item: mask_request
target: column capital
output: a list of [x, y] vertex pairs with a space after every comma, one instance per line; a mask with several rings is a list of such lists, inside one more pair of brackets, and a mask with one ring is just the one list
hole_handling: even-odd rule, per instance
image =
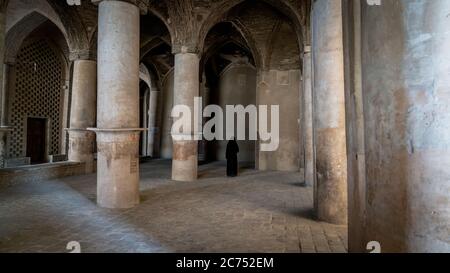
[[69, 55], [69, 59], [70, 61], [85, 60], [96, 61], [96, 52], [95, 52], [91, 50], [72, 50]]
[[97, 133], [116, 133], [120, 134], [127, 133], [133, 133], [145, 131], [149, 130], [146, 128], [87, 128], [88, 131], [91, 131]]
[[13, 131], [13, 127], [5, 126], [0, 126], [0, 132], [7, 132], [5, 133], [11, 132]]
[[95, 133], [94, 131], [90, 130], [87, 128], [64, 128], [64, 132], [65, 131], [69, 133], [74, 132], [88, 132]]
[[103, 1], [115, 1], [126, 2], [132, 4], [136, 6], [140, 9], [142, 15], [143, 14], [147, 14], [148, 10], [149, 2], [149, 0], [91, 0], [92, 3], [96, 5]]
[[304, 48], [304, 53], [306, 54], [307, 53], [311, 53], [311, 49], [312, 49], [310, 45], [305, 45]]
[[15, 65], [17, 61], [17, 59], [12, 57], [9, 57], [7, 56], [4, 61], [4, 65], [12, 66], [16, 66]]
[[186, 54], [186, 53], [199, 55], [200, 52], [197, 46], [193, 44], [187, 45], [185, 45], [174, 43], [172, 48], [172, 52], [174, 55], [179, 54]]

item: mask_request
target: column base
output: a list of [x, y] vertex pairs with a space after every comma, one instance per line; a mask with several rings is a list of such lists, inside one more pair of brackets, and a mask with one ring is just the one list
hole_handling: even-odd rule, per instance
[[324, 222], [335, 224], [344, 225], [348, 223], [348, 208], [347, 163], [345, 130], [341, 128], [318, 128], [316, 131], [316, 141], [317, 145], [316, 152], [316, 184], [315, 188], [316, 202], [316, 209], [317, 219]]
[[139, 204], [140, 200], [139, 195], [139, 134], [145, 129], [133, 128], [131, 129], [88, 129], [97, 133], [97, 202], [100, 207], [115, 209], [126, 209], [131, 208]]
[[5, 164], [4, 164], [6, 152], [6, 140], [7, 134], [13, 130], [11, 127], [7, 127], [4, 126], [0, 127], [0, 168], [4, 168]]
[[198, 167], [198, 141], [174, 141], [173, 146], [172, 176], [172, 180], [177, 181], [185, 182], [189, 182], [196, 181], [198, 177], [197, 171]]
[[95, 141], [96, 137], [94, 132], [84, 129], [76, 129], [72, 128], [67, 130], [69, 134], [69, 146], [68, 159], [69, 161], [85, 163], [85, 174], [95, 173], [94, 157], [95, 149]]

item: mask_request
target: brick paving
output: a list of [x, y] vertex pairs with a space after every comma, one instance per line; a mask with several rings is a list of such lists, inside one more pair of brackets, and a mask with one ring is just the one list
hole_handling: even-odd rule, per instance
[[347, 252], [347, 228], [314, 221], [312, 217], [312, 188], [301, 186], [299, 173], [261, 172], [245, 168], [239, 177], [230, 179], [224, 177], [225, 167], [223, 163], [216, 163], [200, 166], [199, 173], [200, 181], [190, 183], [174, 182], [170, 180], [170, 161], [154, 161], [141, 165], [141, 203], [138, 207], [127, 210], [110, 210], [97, 207], [95, 202], [96, 194], [95, 175], [83, 176], [39, 182], [22, 183], [0, 191], [0, 252], [70, 252], [65, 248], [69, 241], [79, 241], [82, 252], [144, 252], [237, 252], [241, 253], [252, 252], [262, 253], [271, 252], [281, 253], [314, 252]]

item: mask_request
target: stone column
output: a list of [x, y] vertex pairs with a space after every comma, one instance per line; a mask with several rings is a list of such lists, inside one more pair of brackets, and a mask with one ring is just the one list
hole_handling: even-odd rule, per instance
[[[149, 113], [149, 106], [148, 102], [150, 97], [150, 88], [145, 91], [144, 97], [140, 106], [141, 108], [142, 106], [142, 117], [141, 115], [142, 123], [143, 127], [148, 129], [149, 131], [149, 116], [148, 111]], [[141, 150], [140, 154], [143, 158], [148, 156], [148, 150], [147, 152], [148, 146], [148, 131], [142, 131], [141, 134], [140, 140], [141, 144]]]
[[304, 138], [305, 156], [305, 181], [307, 185], [312, 186], [314, 185], [314, 153], [313, 130], [313, 105], [312, 82], [312, 78], [311, 47], [306, 45], [303, 60], [303, 85], [304, 95], [303, 99], [304, 105], [303, 113], [304, 127], [304, 132], [305, 140]]
[[[201, 90], [201, 94], [203, 105], [202, 104], [204, 110], [209, 104], [210, 98], [210, 89], [207, 85], [206, 87], [206, 83], [204, 80]], [[201, 139], [199, 145], [199, 161], [202, 162], [207, 160], [207, 147], [208, 141], [204, 139]], [[202, 120], [202, 124], [205, 125], [208, 120], [208, 118], [203, 118]]]
[[[179, 53], [175, 55], [174, 94], [174, 106], [179, 105], [186, 105], [191, 109], [192, 115], [191, 132], [184, 132], [184, 134], [191, 135], [193, 139], [196, 133], [193, 125], [194, 117], [194, 98], [199, 95], [199, 58], [197, 54], [189, 53]], [[198, 157], [198, 141], [194, 140], [182, 141], [177, 141], [173, 140], [173, 147], [172, 179], [176, 181], [193, 181], [197, 180]]]
[[382, 1], [382, 5], [375, 8], [366, 4], [362, 5], [361, 29], [362, 49], [362, 84], [364, 107], [366, 178], [366, 207], [365, 240], [362, 244], [375, 240], [380, 242], [382, 252], [441, 252], [450, 253], [450, 113], [449, 109], [450, 101], [450, 0], [418, 0], [414, 1], [400, 0], [398, 1]]
[[342, 12], [342, 0], [316, 0], [313, 6], [313, 40], [314, 84], [314, 123], [315, 127], [314, 140], [316, 151], [316, 174], [315, 197], [315, 207], [318, 219], [327, 222], [338, 224], [347, 224], [347, 172], [345, 112], [344, 66]]
[[140, 11], [138, 7], [127, 2], [117, 1], [103, 1], [99, 3], [98, 46], [98, 85], [97, 108], [97, 128], [93, 129], [97, 134], [98, 161], [97, 166], [97, 201], [100, 206], [108, 208], [131, 208], [139, 203], [139, 134], [143, 130], [139, 128], [139, 57]]
[[75, 60], [73, 64], [71, 112], [70, 116], [69, 143], [69, 148], [68, 157], [69, 161], [82, 162], [86, 164], [86, 173], [92, 173], [95, 169], [94, 162], [95, 140], [95, 133], [86, 129], [95, 127], [96, 121], [96, 108], [97, 86], [97, 62], [90, 60]]
[[348, 242], [348, 248], [349, 252], [366, 252], [367, 244], [363, 239], [365, 202], [365, 196], [366, 192], [365, 173], [364, 114], [363, 100], [362, 79], [361, 74], [362, 70], [361, 63], [361, 1], [343, 1], [344, 21], [344, 40], [345, 58], [346, 104], [347, 149], [348, 180], [348, 234], [350, 234]]
[[156, 90], [150, 90], [149, 102], [148, 121], [148, 140], [147, 155], [152, 157], [156, 156], [154, 154], [155, 136], [157, 132], [156, 124], [157, 110], [158, 104], [157, 104], [160, 91]]
[[6, 34], [5, 30], [6, 22], [6, 15], [4, 11], [0, 11], [0, 74], [0, 78], [2, 81], [0, 85], [0, 148], [0, 168], [4, 168], [4, 160], [6, 156], [6, 142], [7, 136], [12, 130], [12, 128], [8, 127], [6, 118], [7, 114], [7, 97], [8, 83], [9, 69], [9, 65], [4, 63], [5, 47], [5, 38]]
[[9, 74], [10, 68], [10, 64], [0, 62], [0, 68], [2, 72], [1, 76], [0, 74], [0, 79], [2, 79], [2, 82], [0, 86], [1, 90], [0, 91], [0, 105], [1, 109], [0, 114], [0, 126], [2, 127], [6, 126], [7, 122], [7, 94], [9, 86], [8, 83]]
[[172, 121], [171, 115], [171, 111], [173, 107], [174, 83], [174, 73], [173, 68], [165, 78], [162, 83], [162, 113], [160, 130], [161, 142], [160, 154], [161, 158], [166, 159], [172, 159], [173, 155], [173, 143], [171, 135]]
[[0, 85], [1, 90], [0, 91], [0, 126], [4, 126], [6, 123], [6, 97], [7, 79], [8, 73], [7, 69], [7, 65], [4, 65], [5, 52], [6, 24], [6, 15], [4, 11], [0, 11], [0, 74], [0, 78], [2, 81]]
[[7, 95], [6, 95], [8, 88], [9, 66], [8, 64], [4, 64], [0, 60], [0, 64], [3, 64], [3, 67], [0, 67], [2, 70], [2, 75], [0, 75], [0, 78], [2, 78], [2, 82], [0, 86], [0, 105], [1, 109], [0, 114], [0, 168], [4, 168], [5, 160], [7, 151], [6, 148], [8, 134], [12, 132], [13, 130], [11, 127], [7, 126], [7, 111], [6, 107], [7, 103]]

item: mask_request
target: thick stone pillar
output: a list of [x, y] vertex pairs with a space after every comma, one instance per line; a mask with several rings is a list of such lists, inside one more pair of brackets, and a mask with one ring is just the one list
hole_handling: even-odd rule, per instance
[[365, 205], [366, 186], [365, 179], [366, 175], [365, 168], [364, 118], [363, 95], [361, 71], [362, 73], [361, 60], [361, 1], [343, 1], [344, 19], [344, 28], [345, 70], [346, 92], [346, 121], [347, 133], [348, 197], [348, 248], [349, 252], [366, 252], [367, 245], [368, 241], [364, 242], [363, 235], [365, 216], [364, 217]]
[[[187, 105], [191, 110], [192, 114], [190, 128], [191, 128], [191, 132], [184, 131], [184, 135], [191, 135], [193, 139], [198, 132], [194, 132], [194, 98], [199, 96], [199, 58], [197, 54], [189, 53], [179, 53], [175, 55], [174, 88], [174, 106], [179, 105]], [[198, 140], [177, 141], [173, 140], [173, 147], [172, 179], [176, 181], [194, 181], [197, 179], [198, 157]]]
[[6, 19], [6, 15], [3, 9], [0, 13], [0, 73], [0, 78], [2, 81], [0, 84], [0, 168], [4, 168], [4, 160], [6, 156], [6, 143], [7, 135], [13, 130], [5, 124], [7, 124], [6, 118], [7, 114], [6, 104], [7, 105], [7, 94], [8, 85], [9, 65], [4, 63], [5, 47], [5, 38], [6, 34], [5, 31]]
[[158, 130], [156, 127], [157, 109], [158, 105], [159, 93], [161, 93], [157, 90], [152, 90], [150, 91], [149, 100], [148, 121], [148, 132], [147, 155], [153, 157], [155, 156], [154, 151], [155, 141], [155, 137]]
[[162, 84], [162, 108], [160, 128], [161, 145], [160, 150], [160, 157], [164, 159], [172, 159], [173, 153], [173, 143], [171, 135], [172, 121], [171, 112], [173, 107], [174, 83], [174, 73], [173, 68], [165, 78]]
[[72, 98], [70, 119], [69, 140], [69, 148], [68, 157], [69, 161], [82, 162], [86, 164], [86, 173], [92, 173], [95, 169], [94, 162], [95, 140], [95, 133], [86, 129], [95, 127], [96, 121], [96, 108], [97, 86], [97, 62], [90, 60], [76, 60], [73, 62], [72, 93]]
[[362, 244], [375, 240], [380, 242], [382, 252], [450, 252], [450, 113], [449, 109], [450, 101], [450, 0], [400, 0], [398, 1], [382, 1], [382, 5], [375, 8], [362, 3], [361, 31], [362, 47], [362, 79], [364, 110], [366, 169], [366, 213], [365, 240]]
[[13, 130], [11, 127], [7, 126], [7, 118], [6, 120], [7, 112], [6, 106], [7, 104], [7, 95], [6, 95], [8, 88], [9, 64], [5, 64], [0, 60], [0, 64], [4, 64], [0, 67], [2, 69], [2, 73], [0, 77], [2, 80], [0, 87], [0, 116], [0, 168], [4, 167], [5, 160], [7, 151], [6, 148], [8, 134], [12, 132]]
[[0, 62], [0, 67], [2, 74], [0, 75], [0, 79], [2, 79], [2, 82], [0, 86], [1, 90], [0, 91], [0, 105], [1, 109], [0, 114], [0, 127], [5, 127], [7, 123], [7, 94], [9, 86], [8, 83], [9, 74], [10, 68], [10, 64]]
[[1, 90], [0, 91], [0, 126], [4, 126], [6, 123], [6, 98], [7, 84], [8, 70], [8, 66], [4, 64], [5, 58], [5, 48], [6, 28], [6, 14], [2, 9], [0, 12], [0, 74], [0, 80], [2, 81], [0, 85]]
[[305, 166], [305, 181], [307, 185], [312, 186], [314, 185], [314, 153], [313, 130], [313, 105], [312, 82], [312, 74], [311, 51], [311, 47], [307, 46], [304, 53], [303, 60], [303, 88], [304, 92], [303, 99], [304, 104], [303, 108], [304, 132]]
[[316, 0], [313, 7], [313, 40], [314, 84], [314, 123], [315, 127], [314, 140], [316, 151], [316, 174], [315, 197], [315, 207], [318, 219], [329, 223], [347, 224], [347, 168], [346, 145], [344, 71], [342, 12], [342, 0]]
[[102, 1], [99, 5], [98, 46], [98, 78], [97, 129], [93, 129], [97, 134], [98, 161], [97, 166], [97, 201], [100, 206], [108, 208], [129, 208], [139, 204], [139, 134], [143, 130], [139, 128], [139, 39], [140, 29], [139, 25], [140, 11], [138, 7], [127, 2], [117, 1]]

